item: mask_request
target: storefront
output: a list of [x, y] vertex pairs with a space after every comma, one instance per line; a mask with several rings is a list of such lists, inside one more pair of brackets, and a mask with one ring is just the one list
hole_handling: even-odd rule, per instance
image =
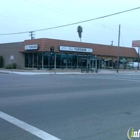
[[[83, 67], [88, 68], [116, 68], [118, 51], [118, 47], [114, 46], [98, 44], [79, 42], [61, 40], [53, 39], [42, 38], [40, 39], [26, 40], [22, 42], [0, 44], [0, 55], [3, 56], [4, 60], [4, 67], [9, 64], [12, 63], [10, 59], [11, 55], [15, 57], [14, 58], [13, 62], [17, 64], [17, 68], [30, 68], [34, 69], [38, 68], [43, 69], [50, 69], [54, 68], [61, 69], [79, 69]], [[134, 48], [124, 47], [120, 47], [119, 50], [119, 63], [125, 65], [130, 62], [132, 62], [139, 56]], [[52, 46], [53, 48], [53, 55], [50, 53], [51, 49]]]
[[[55, 68], [53, 67], [64, 69], [76, 69], [84, 67], [95, 67], [95, 62], [96, 58], [95, 55], [91, 54], [93, 53], [93, 49], [91, 48], [74, 47], [70, 46], [59, 46], [59, 51], [61, 52], [54, 52], [54, 53], [53, 57], [50, 53], [51, 52], [31, 52], [32, 49], [32, 51], [38, 48], [34, 47], [34, 49], [33, 50], [33, 46], [34, 46], [38, 46], [39, 45], [35, 44], [34, 45], [25, 45], [25, 48], [28, 46], [28, 51], [26, 48], [25, 50], [27, 51], [24, 53], [25, 57], [25, 67], [30, 68], [38, 68], [36, 67], [45, 68]], [[30, 50], [29, 47], [29, 46], [32, 48]]]
[[[68, 41], [51, 39], [36, 39], [32, 40], [25, 40], [23, 43], [20, 53], [24, 54], [25, 58], [25, 67], [28, 68], [35, 68], [50, 69], [54, 68], [67, 69], [79, 69], [83, 67], [90, 68], [116, 68], [117, 56], [117, 52], [118, 48], [114, 46], [103, 45], [77, 42]], [[137, 57], [137, 53], [136, 53], [135, 49], [132, 48], [120, 47], [120, 51], [119, 60], [125, 59], [127, 64], [127, 60], [132, 61], [133, 61], [133, 59]], [[51, 55], [50, 50], [51, 52], [51, 47], [53, 47], [54, 51], [53, 55]]]

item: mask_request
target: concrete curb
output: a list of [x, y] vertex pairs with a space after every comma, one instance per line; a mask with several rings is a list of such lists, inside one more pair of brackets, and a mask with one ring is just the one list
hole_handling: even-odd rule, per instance
[[99, 74], [140, 74], [140, 71], [119, 71], [119, 73], [115, 73], [117, 72], [114, 70], [99, 70], [98, 73], [93, 73], [91, 72], [87, 73], [85, 72], [81, 73], [81, 71], [56, 71], [56, 73], [53, 71], [41, 70], [43, 71], [31, 70], [17, 70], [17, 69], [13, 71], [12, 70], [8, 70], [0, 69], [0, 73], [7, 74], [12, 74], [27, 75], [44, 75], [48, 74], [46, 75], [62, 74], [62, 75], [67, 74], [77, 74], [75, 75], [79, 74], [77, 75], [82, 74], [88, 74], [92, 75]]

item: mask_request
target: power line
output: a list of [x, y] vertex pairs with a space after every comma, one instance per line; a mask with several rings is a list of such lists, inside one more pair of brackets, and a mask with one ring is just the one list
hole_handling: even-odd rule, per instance
[[[65, 27], [74, 25], [82, 23], [89, 22], [91, 21], [100, 19], [109, 17], [117, 15], [128, 12], [140, 9], [140, 7], [136, 7], [136, 8], [131, 9], [119, 12], [107, 15], [95, 18], [81, 21], [73, 23], [62, 25], [53, 27], [47, 28], [42, 29], [34, 30], [32, 32], [37, 32], [47, 30], [55, 29]], [[31, 32], [31, 31], [26, 31], [22, 32], [10, 33], [4, 34], [0, 34], [1, 35], [7, 35], [22, 34], [27, 33]]]
[[[39, 4], [33, 2], [27, 1], [33, 4], [40, 7], [45, 8], [45, 9], [47, 8], [48, 9], [52, 11], [58, 12], [66, 16], [71, 16], [72, 18], [76, 18], [76, 19], [81, 20], [81, 18], [83, 18], [81, 15], [77, 15], [76, 13], [73, 12], [69, 12], [69, 11], [60, 8], [52, 5], [50, 4], [47, 4], [47, 6], [45, 4], [42, 3], [43, 4], [43, 6]], [[102, 24], [101, 23], [98, 23], [99, 24], [103, 26], [105, 26]], [[49, 7], [49, 9], [48, 6], [51, 6], [52, 8]], [[40, 3], [40, 1], [39, 2]], [[45, 5], [45, 6], [44, 5]], [[53, 8], [53, 9], [52, 9]], [[94, 23], [95, 24], [95, 23]], [[97, 23], [96, 24], [97, 24]]]

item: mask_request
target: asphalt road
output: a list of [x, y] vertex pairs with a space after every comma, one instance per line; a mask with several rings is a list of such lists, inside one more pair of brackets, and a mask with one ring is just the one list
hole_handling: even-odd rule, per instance
[[[61, 75], [32, 75], [0, 74], [0, 111], [39, 129], [52, 135], [62, 140], [127, 140], [127, 131], [131, 126], [136, 130], [140, 130], [140, 75], [136, 74], [131, 75], [121, 74], [105, 74]], [[5, 118], [0, 117], [0, 140], [42, 140], [40, 138], [4, 119]]]

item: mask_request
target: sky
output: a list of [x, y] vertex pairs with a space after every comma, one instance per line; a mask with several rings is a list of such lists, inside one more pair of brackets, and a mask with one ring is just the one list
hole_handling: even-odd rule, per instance
[[[38, 30], [69, 24], [99, 17], [131, 9], [138, 7], [140, 7], [140, 0], [0, 0], [0, 43], [17, 42], [26, 40], [30, 39], [29, 32], [30, 31]], [[140, 13], [140, 9], [139, 9], [125, 13], [113, 16], [92, 21], [68, 26], [61, 28], [57, 28], [49, 30], [39, 31], [34, 33], [34, 38], [49, 38], [65, 40], [76, 41], [80, 41], [77, 31], [77, 26], [82, 26], [83, 30], [82, 35], [82, 42], [111, 45], [111, 41], [113, 41], [113, 45], [116, 46], [118, 45], [118, 36], [119, 24], [121, 27], [120, 46], [132, 47], [132, 40], [140, 40], [140, 19], [139, 17]], [[18, 33], [20, 32], [28, 32], [23, 34], [5, 35], [1, 34]]]

